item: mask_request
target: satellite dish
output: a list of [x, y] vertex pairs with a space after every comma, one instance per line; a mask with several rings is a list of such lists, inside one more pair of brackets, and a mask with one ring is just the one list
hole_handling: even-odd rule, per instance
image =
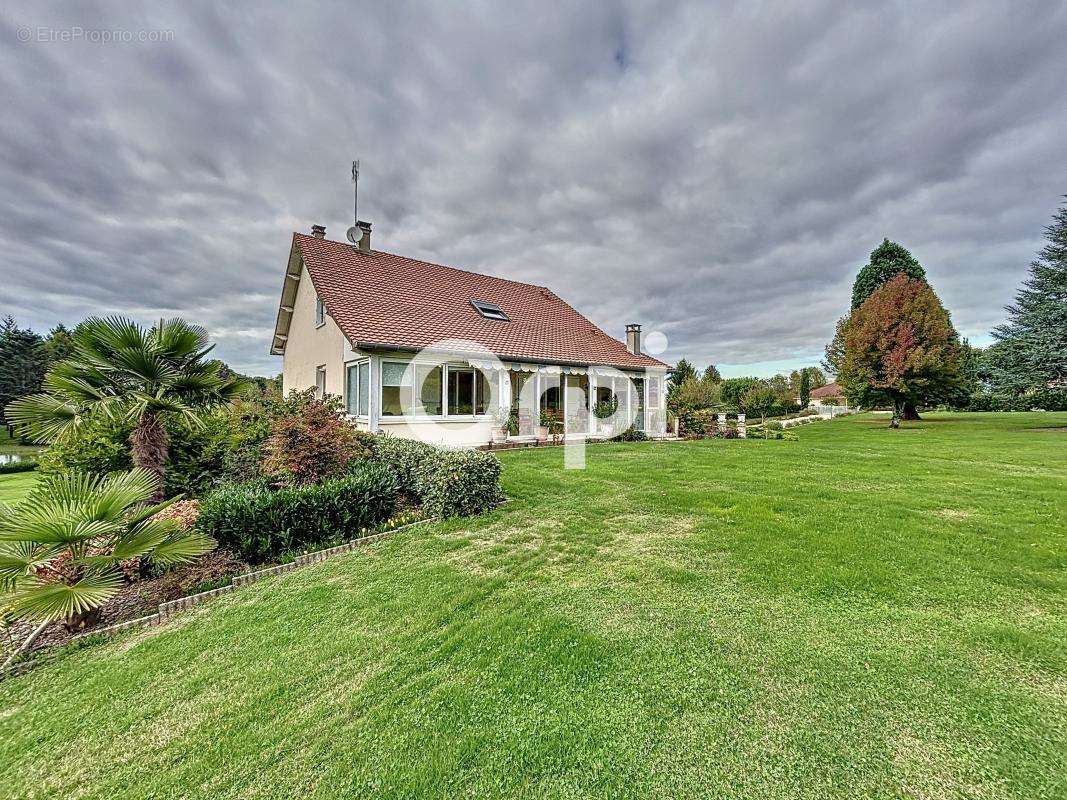
[[346, 235], [348, 240], [354, 245], [358, 245], [364, 235], [362, 229], [357, 226], [352, 226], [347, 231]]

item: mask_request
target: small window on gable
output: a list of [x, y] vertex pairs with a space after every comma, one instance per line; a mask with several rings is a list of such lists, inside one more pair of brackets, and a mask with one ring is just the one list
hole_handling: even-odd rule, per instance
[[315, 380], [316, 380], [315, 394], [318, 399], [324, 398], [326, 394], [326, 369], [325, 364], [316, 368]]
[[322, 300], [316, 295], [315, 318], [315, 325], [323, 325], [325, 321], [325, 309]]
[[490, 319], [501, 321], [510, 321], [510, 319], [502, 309], [498, 305], [484, 301], [472, 299], [470, 304], [484, 317]]

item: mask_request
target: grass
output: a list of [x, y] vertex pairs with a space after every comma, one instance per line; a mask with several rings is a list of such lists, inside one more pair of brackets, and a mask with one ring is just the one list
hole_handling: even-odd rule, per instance
[[0, 503], [7, 504], [16, 503], [26, 496], [38, 479], [37, 472], [23, 472], [19, 473], [0, 474]]
[[485, 797], [1018, 798], [1065, 797], [1067, 768], [1067, 557], [1067, 414], [938, 415], [890, 432], [884, 419], [850, 418], [800, 428], [800, 441], [725, 441], [597, 446], [588, 450], [588, 470], [563, 473], [560, 449], [504, 452], [505, 484], [513, 502], [483, 517], [412, 528], [363, 551], [247, 588], [159, 627], [65, 654], [58, 661], [0, 685], [0, 794], [12, 797]]

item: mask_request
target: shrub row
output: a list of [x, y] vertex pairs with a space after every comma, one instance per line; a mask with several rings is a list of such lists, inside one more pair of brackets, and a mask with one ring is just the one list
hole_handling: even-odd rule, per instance
[[265, 482], [226, 485], [201, 500], [196, 527], [216, 539], [220, 546], [254, 563], [273, 561], [293, 552], [327, 546], [354, 538], [362, 529], [374, 527], [391, 516], [396, 508], [397, 480], [392, 470], [380, 464], [365, 464], [353, 470], [349, 475], [315, 484], [271, 490]]
[[5, 463], [0, 463], [0, 474], [5, 474], [27, 472], [37, 470], [38, 464], [36, 460], [24, 460]]
[[390, 468], [395, 475], [398, 489], [420, 505], [427, 515], [446, 517], [473, 515], [485, 510], [501, 500], [503, 495], [500, 485], [501, 464], [495, 455], [486, 452], [466, 450], [449, 450], [418, 441], [381, 436], [374, 443], [371, 459]]
[[1032, 409], [1039, 409], [1047, 411], [1067, 411], [1067, 390], [1057, 389], [1047, 389], [1016, 398], [1005, 398], [986, 393], [977, 393], [971, 396], [968, 403], [962, 410], [975, 411], [1028, 411]]

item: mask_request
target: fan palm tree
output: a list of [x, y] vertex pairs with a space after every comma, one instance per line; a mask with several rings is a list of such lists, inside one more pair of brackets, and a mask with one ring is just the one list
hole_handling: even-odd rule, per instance
[[131, 471], [104, 476], [85, 473], [47, 476], [16, 507], [0, 505], [0, 602], [13, 619], [33, 619], [44, 625], [62, 618], [72, 630], [94, 623], [102, 605], [117, 593], [126, 580], [122, 562], [143, 558], [163, 566], [193, 559], [215, 547], [212, 539], [181, 527], [176, 520], [153, 516], [174, 501], [144, 506], [159, 486], [158, 476], [137, 467]]
[[[90, 318], [77, 327], [72, 337], [70, 356], [54, 365], [42, 382], [42, 392], [13, 401], [5, 410], [6, 419], [20, 428], [26, 436], [46, 444], [72, 435], [83, 421], [94, 414], [123, 419], [134, 425], [130, 440], [132, 463], [162, 479], [167, 457], [168, 439], [164, 423], [169, 416], [193, 427], [203, 425], [202, 413], [236, 398], [244, 389], [244, 381], [227, 374], [220, 362], [205, 359], [214, 346], [209, 344], [206, 330], [180, 319], [162, 320], [148, 330], [122, 317]], [[163, 484], [159, 479], [152, 501], [162, 499]]]

